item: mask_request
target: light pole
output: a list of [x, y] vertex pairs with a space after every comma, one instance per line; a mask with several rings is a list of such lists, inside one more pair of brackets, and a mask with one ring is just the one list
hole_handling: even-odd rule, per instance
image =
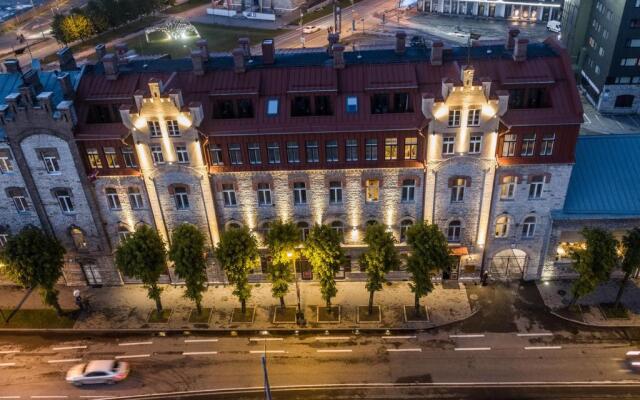
[[287, 256], [293, 263], [293, 267], [295, 279], [296, 291], [297, 300], [296, 323], [300, 326], [305, 325], [305, 321], [304, 314], [301, 308], [301, 300], [299, 283], [296, 264], [294, 254], [292, 251], [288, 251]]

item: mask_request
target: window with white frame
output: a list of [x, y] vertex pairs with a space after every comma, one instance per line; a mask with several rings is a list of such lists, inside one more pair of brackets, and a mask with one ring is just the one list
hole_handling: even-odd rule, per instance
[[1, 248], [5, 247], [9, 238], [9, 236], [8, 234], [3, 232], [4, 233], [0, 233], [0, 248]]
[[413, 225], [413, 221], [408, 219], [406, 219], [401, 221], [400, 226], [400, 242], [406, 242], [408, 229]]
[[13, 166], [11, 154], [9, 150], [7, 149], [0, 149], [0, 173], [9, 173], [13, 171]]
[[346, 101], [346, 109], [347, 113], [357, 113], [358, 111], [358, 100], [357, 96], [347, 96]]
[[55, 196], [63, 213], [72, 213], [74, 210], [74, 205], [69, 190], [65, 189], [59, 189], [55, 191]]
[[549, 134], [545, 134], [542, 139], [540, 155], [545, 156], [549, 156], [553, 154], [553, 150], [555, 141], [555, 133], [551, 133]]
[[129, 168], [133, 168], [137, 167], [137, 166], [133, 152], [132, 148], [127, 146], [122, 148], [121, 151], [125, 165], [125, 167]]
[[151, 137], [161, 137], [161, 133], [160, 122], [156, 120], [151, 120], [153, 121], [147, 121], [147, 125], [149, 130], [150, 136]]
[[102, 162], [97, 149], [95, 148], [90, 148], [86, 150], [88, 162], [89, 162], [90, 167], [95, 169], [103, 167]]
[[180, 131], [179, 125], [177, 120], [166, 120], [168, 135], [173, 137], [180, 136], [181, 132]]
[[131, 237], [132, 233], [126, 226], [119, 226], [118, 231], [118, 237], [120, 242], [124, 241], [130, 237]]
[[240, 144], [235, 143], [233, 144], [229, 144], [229, 147], [228, 147], [230, 163], [233, 165], [238, 165], [242, 164], [242, 159], [241, 148]]
[[28, 202], [26, 198], [26, 194], [24, 190], [15, 188], [17, 189], [11, 189], [10, 195], [12, 199], [17, 212], [21, 213], [28, 212], [29, 208]]
[[332, 204], [338, 204], [342, 203], [343, 199], [343, 193], [342, 182], [340, 181], [331, 181], [329, 184], [329, 203]]
[[255, 165], [260, 164], [261, 162], [260, 146], [259, 143], [250, 143], [248, 146], [249, 160], [250, 164]]
[[458, 220], [454, 220], [449, 223], [447, 230], [447, 238], [448, 242], [460, 242], [461, 232], [461, 222]]
[[108, 169], [109, 168], [120, 168], [119, 163], [117, 157], [116, 151], [114, 147], [104, 147], [103, 149]]
[[512, 200], [515, 195], [515, 191], [517, 183], [517, 176], [505, 176], [501, 178], [500, 187], [500, 200]]
[[470, 108], [468, 112], [468, 116], [467, 125], [470, 126], [478, 126], [480, 125], [480, 121], [481, 109], [479, 108]]
[[482, 136], [480, 135], [473, 135], [470, 137], [469, 148], [469, 153], [472, 154], [478, 154], [481, 152]]
[[139, 187], [129, 187], [127, 190], [129, 200], [131, 208], [135, 210], [142, 209], [144, 206], [143, 198]]
[[314, 163], [319, 162], [319, 153], [318, 142], [314, 140], [312, 141], [306, 141], [306, 152], [307, 162], [310, 163]]
[[536, 218], [532, 216], [530, 216], [526, 218], [525, 219], [522, 226], [522, 237], [526, 238], [530, 238], [534, 236], [535, 232], [536, 224]]
[[50, 174], [56, 174], [60, 172], [60, 169], [58, 160], [57, 156], [50, 154], [43, 154], [42, 158], [46, 171]]
[[267, 115], [270, 116], [274, 116], [278, 114], [278, 112], [279, 104], [278, 99], [269, 99], [267, 102]]
[[150, 148], [152, 156], [152, 161], [153, 159], [154, 164], [163, 164], [164, 162], [164, 158], [161, 146], [159, 145], [151, 145]]
[[338, 147], [338, 143], [337, 140], [329, 140], [325, 142], [325, 146], [326, 160], [328, 162], [335, 162], [339, 161]]
[[331, 224], [331, 229], [335, 231], [341, 237], [341, 241], [344, 235], [344, 224], [340, 221], [333, 221]]
[[402, 181], [401, 198], [401, 202], [405, 203], [414, 202], [415, 194], [415, 190], [416, 184], [415, 179], [405, 179]]
[[544, 176], [540, 175], [538, 176], [534, 176], [530, 178], [529, 185], [529, 199], [539, 199], [542, 197], [542, 193], [544, 184]]
[[357, 161], [358, 159], [358, 144], [356, 139], [347, 139], [346, 142], [346, 150], [345, 155], [346, 161]]
[[309, 224], [306, 222], [301, 221], [297, 223], [297, 227], [300, 233], [300, 238], [303, 243], [309, 235]]
[[297, 205], [302, 205], [307, 204], [307, 200], [306, 183], [304, 182], [294, 182], [293, 187], [294, 204]]
[[505, 157], [514, 156], [515, 154], [516, 143], [517, 137], [515, 134], [506, 134], [505, 136], [504, 134], [504, 139], [502, 149], [502, 156]]
[[404, 139], [404, 159], [407, 160], [416, 160], [417, 158], [417, 138], [415, 137], [408, 137]]
[[224, 206], [230, 207], [231, 206], [236, 206], [237, 204], [236, 194], [235, 191], [234, 184], [230, 183], [225, 183], [220, 186], [222, 186], [222, 190]]
[[451, 190], [451, 194], [450, 199], [452, 203], [463, 202], [464, 200], [464, 194], [466, 183], [466, 178], [454, 178], [452, 183]]
[[365, 160], [372, 161], [378, 160], [377, 159], [377, 139], [366, 139], [365, 144]]
[[119, 197], [115, 188], [106, 188], [105, 191], [106, 196], [109, 209], [114, 210], [120, 210], [121, 208], [121, 203]]
[[385, 147], [384, 152], [385, 156], [385, 160], [396, 160], [397, 158], [397, 138], [385, 138]]
[[289, 141], [291, 142], [287, 142], [287, 161], [290, 163], [298, 163], [300, 162], [299, 151], [299, 147], [298, 142], [294, 141]]
[[535, 133], [524, 134], [521, 152], [521, 156], [533, 156], [534, 154], [536, 137]]
[[215, 144], [213, 144], [210, 148], [211, 161], [213, 165], [223, 165], [223, 153], [222, 149], [219, 145]]
[[268, 158], [268, 162], [271, 164], [276, 164], [280, 163], [279, 143], [275, 142], [274, 142], [267, 144]]
[[270, 184], [268, 183], [258, 183], [257, 188], [258, 206], [265, 206], [272, 205], [272, 200]]
[[449, 110], [448, 121], [448, 126], [451, 127], [456, 127], [460, 126], [460, 120], [461, 110], [459, 109], [451, 109]]
[[456, 137], [450, 136], [446, 136], [442, 138], [442, 154], [445, 155], [450, 155], [454, 154], [455, 138]]
[[186, 210], [190, 208], [189, 201], [188, 192], [186, 187], [182, 186], [178, 186], [174, 188], [174, 199], [177, 210]]
[[506, 215], [500, 215], [496, 220], [494, 236], [497, 238], [502, 238], [506, 237], [508, 233], [509, 223], [509, 217]]
[[176, 148], [176, 154], [177, 162], [180, 163], [189, 163], [189, 157], [186, 145], [176, 145], [175, 150]]
[[380, 179], [367, 179], [365, 182], [365, 198], [366, 202], [379, 202], [380, 183]]

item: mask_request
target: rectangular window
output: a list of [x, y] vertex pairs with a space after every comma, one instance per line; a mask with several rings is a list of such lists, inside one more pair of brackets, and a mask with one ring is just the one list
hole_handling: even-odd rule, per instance
[[120, 210], [121, 208], [121, 204], [116, 189], [112, 188], [108, 188], [107, 190], [106, 188], [106, 193], [107, 201], [109, 209], [114, 210]]
[[49, 174], [55, 174], [61, 171], [60, 170], [60, 169], [58, 160], [56, 156], [52, 155], [43, 155], [42, 159], [46, 170]]
[[251, 118], [254, 116], [253, 109], [253, 104], [251, 99], [246, 98], [244, 99], [239, 99], [236, 101], [237, 111], [238, 118]]
[[267, 148], [268, 152], [268, 162], [271, 164], [279, 164], [280, 160], [279, 143], [275, 142], [274, 142], [268, 144]]
[[8, 240], [8, 234], [4, 233], [0, 233], [0, 248], [2, 248], [7, 245], [6, 244]]
[[620, 66], [636, 66], [638, 62], [638, 58], [622, 58], [620, 62]]
[[544, 176], [535, 176], [530, 179], [529, 190], [529, 199], [540, 199], [542, 195], [542, 193], [544, 182]]
[[456, 127], [460, 126], [460, 120], [461, 110], [459, 109], [450, 109], [449, 111], [448, 122], [448, 126], [451, 127]]
[[394, 93], [394, 112], [399, 113], [404, 113], [412, 111], [410, 96], [408, 93]]
[[453, 203], [464, 202], [464, 194], [466, 183], [466, 179], [462, 178], [455, 178], [451, 190], [451, 202]]
[[358, 147], [357, 140], [355, 139], [347, 139], [346, 142], [346, 161], [357, 161], [358, 159]]
[[21, 213], [26, 212], [27, 212], [29, 208], [27, 200], [23, 195], [17, 195], [12, 197], [12, 199], [16, 208], [17, 212]]
[[129, 168], [133, 168], [137, 167], [135, 159], [133, 152], [133, 149], [130, 147], [123, 147], [121, 150], [122, 155], [125, 165], [125, 167]]
[[102, 168], [102, 162], [98, 153], [98, 150], [94, 148], [89, 148], [91, 149], [87, 149], [87, 153], [88, 161], [90, 166], [95, 169], [100, 168]]
[[306, 152], [307, 162], [312, 163], [319, 162], [319, 153], [318, 142], [316, 141], [307, 141], [306, 144]]
[[306, 185], [304, 182], [295, 182], [293, 186], [294, 202], [295, 205], [302, 205], [307, 204], [307, 200]]
[[56, 197], [62, 212], [65, 213], [70, 213], [74, 211], [74, 207], [69, 191], [65, 189], [56, 191]]
[[337, 140], [330, 140], [325, 143], [326, 161], [329, 162], [335, 162], [339, 161], [338, 147], [338, 143]]
[[135, 187], [129, 187], [128, 190], [128, 195], [130, 204], [132, 209], [136, 210], [141, 209], [144, 207], [143, 198], [139, 188]]
[[250, 143], [248, 146], [249, 157], [249, 161], [251, 165], [261, 164], [261, 162], [260, 145], [257, 143]]
[[189, 201], [187, 190], [185, 187], [176, 187], [174, 190], [174, 200], [176, 205], [176, 209], [179, 210], [185, 210], [189, 209], [190, 206]]
[[175, 137], [176, 136], [180, 136], [180, 131], [179, 127], [178, 122], [177, 120], [166, 120], [168, 135], [171, 136]]
[[416, 160], [417, 158], [417, 138], [415, 137], [408, 137], [410, 138], [405, 138], [404, 143], [404, 159], [409, 160]]
[[278, 99], [269, 99], [267, 102], [267, 115], [270, 116], [274, 116], [278, 114], [278, 112], [279, 104]]
[[414, 179], [405, 179], [402, 181], [401, 202], [406, 203], [414, 202], [415, 195], [415, 191], [416, 183]]
[[365, 188], [366, 202], [379, 202], [379, 191], [380, 181], [377, 179], [368, 179], [365, 183]]
[[377, 159], [377, 139], [366, 139], [365, 146], [365, 160], [372, 161], [378, 160]]
[[450, 155], [454, 154], [455, 137], [451, 136], [447, 136], [442, 138], [442, 154], [445, 155]]
[[222, 149], [219, 145], [213, 144], [210, 149], [211, 161], [213, 165], [223, 165], [223, 158]]
[[298, 116], [308, 116], [312, 115], [311, 104], [311, 98], [308, 96], [297, 96], [292, 99], [291, 112], [291, 116], [297, 117]]
[[331, 100], [330, 96], [315, 96], [315, 113], [313, 114], [320, 116], [324, 116], [333, 115], [331, 104]]
[[469, 153], [472, 154], [478, 154], [481, 152], [482, 136], [478, 135], [475, 135], [470, 137], [469, 148]]
[[521, 156], [533, 156], [534, 154], [536, 136], [535, 133], [530, 133], [532, 134], [528, 134], [524, 135], [523, 140], [521, 152]]
[[346, 112], [349, 113], [357, 113], [358, 111], [358, 100], [357, 96], [347, 96], [346, 101]]
[[228, 207], [237, 205], [236, 196], [233, 184], [222, 184], [222, 191], [224, 203], [224, 205]]
[[161, 147], [160, 145], [151, 145], [150, 148], [154, 164], [162, 164], [164, 163], [164, 159]]
[[515, 191], [517, 183], [517, 178], [514, 176], [506, 176], [502, 178], [500, 185], [500, 200], [512, 200], [515, 195]]
[[161, 130], [159, 121], [147, 121], [147, 125], [149, 130], [150, 137], [161, 137]]
[[12, 158], [10, 153], [9, 150], [0, 150], [0, 173], [9, 173], [13, 171]]
[[330, 181], [329, 194], [329, 200], [330, 204], [341, 204], [343, 200], [342, 199], [343, 194], [342, 189], [342, 182], [338, 181], [332, 181], [331, 183]]
[[371, 114], [381, 114], [389, 112], [390, 100], [390, 94], [374, 94], [371, 98]]
[[216, 100], [214, 107], [214, 118], [222, 119], [235, 118], [235, 113], [233, 101], [229, 99], [224, 99], [222, 100]]
[[632, 48], [640, 47], [640, 39], [628, 39], [626, 43], [626, 46]]
[[229, 144], [229, 153], [230, 163], [233, 165], [238, 165], [242, 164], [242, 159], [241, 148], [240, 144]]
[[479, 126], [480, 122], [480, 117], [481, 109], [477, 108], [472, 108], [474, 109], [469, 109], [468, 116], [467, 125], [470, 126]]
[[555, 135], [556, 134], [553, 133], [549, 134], [545, 134], [542, 139], [540, 155], [547, 156], [548, 156], [552, 155], [554, 147], [555, 139]]
[[300, 162], [299, 153], [299, 147], [298, 142], [287, 142], [287, 159], [289, 163], [298, 163]]
[[176, 152], [177, 162], [180, 163], [188, 163], [189, 161], [189, 157], [187, 149], [188, 148], [184, 145], [179, 145], [181, 146], [176, 146]]
[[507, 134], [504, 136], [504, 140], [502, 148], [502, 156], [505, 157], [514, 156], [515, 154], [516, 142], [517, 136], [514, 134]]
[[271, 192], [270, 185], [267, 183], [259, 183], [257, 187], [258, 205], [261, 206], [267, 206], [272, 205]]
[[397, 158], [397, 138], [385, 138], [385, 160], [396, 160]]
[[108, 169], [109, 168], [119, 168], [119, 164], [118, 162], [116, 153], [115, 148], [111, 147], [104, 147], [103, 149]]

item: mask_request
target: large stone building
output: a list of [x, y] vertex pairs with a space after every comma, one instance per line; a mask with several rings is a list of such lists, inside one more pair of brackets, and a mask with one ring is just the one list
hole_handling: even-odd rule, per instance
[[[400, 252], [407, 251], [404, 234], [409, 225], [422, 220], [439, 224], [459, 262], [443, 273], [442, 279], [477, 279], [484, 270], [496, 277], [534, 278], [555, 276], [547, 255], [555, 245], [548, 239], [557, 233], [552, 216], [563, 209], [574, 162], [574, 151], [583, 114], [568, 56], [554, 39], [532, 44], [512, 30], [503, 46], [478, 43], [470, 48], [446, 48], [437, 42], [427, 49], [405, 47], [405, 34], [398, 33], [395, 48], [374, 48], [348, 52], [338, 43], [329, 48], [275, 52], [273, 40], [263, 42], [261, 55], [251, 55], [247, 46], [230, 54], [212, 54], [201, 40], [189, 59], [128, 60], [111, 54], [100, 54], [102, 62], [62, 74], [52, 84], [34, 85], [33, 74], [42, 81], [49, 73], [39, 71], [28, 75], [13, 70], [14, 87], [7, 89], [2, 124], [8, 143], [0, 143], [0, 164], [5, 153], [15, 165], [0, 176], [0, 186], [12, 195], [0, 204], [4, 233], [16, 232], [26, 224], [39, 224], [57, 235], [69, 250], [66, 274], [69, 283], [119, 284], [133, 281], [117, 273], [110, 256], [117, 244], [140, 224], [154, 226], [169, 243], [172, 229], [184, 221], [198, 226], [213, 246], [223, 230], [246, 225], [261, 240], [275, 218], [293, 221], [305, 236], [312, 224], [325, 223], [342, 233], [349, 257], [339, 275], [349, 280], [363, 277], [356, 259], [364, 249], [362, 239], [367, 223], [383, 223], [397, 238]], [[24, 192], [34, 211], [20, 212], [18, 194]], [[213, 262], [208, 275], [212, 281], [223, 278]], [[252, 278], [261, 280], [267, 260]], [[53, 158], [58, 170], [46, 170]], [[164, 281], [176, 281], [170, 269]], [[303, 259], [300, 266], [305, 277], [308, 268]], [[403, 278], [402, 270], [392, 273]]]
[[474, 16], [491, 18], [506, 19], [525, 22], [534, 21], [546, 22], [552, 20], [559, 20], [563, 4], [562, 0], [503, 0], [499, 1], [491, 0], [417, 0], [417, 4], [419, 9], [424, 12], [435, 13], [443, 15], [460, 16]]

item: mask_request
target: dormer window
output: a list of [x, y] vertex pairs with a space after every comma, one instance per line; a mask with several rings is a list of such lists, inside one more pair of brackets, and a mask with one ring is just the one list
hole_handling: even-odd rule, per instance
[[291, 116], [308, 116], [312, 115], [311, 106], [311, 100], [310, 96], [297, 96], [293, 98], [292, 103]]
[[409, 93], [403, 92], [401, 93], [394, 93], [394, 113], [400, 113], [411, 112], [412, 110]]
[[333, 114], [331, 104], [331, 100], [329, 96], [315, 96], [315, 115], [319, 115], [324, 116]]
[[252, 99], [248, 98], [244, 98], [240, 99], [218, 99], [214, 104], [213, 117], [217, 119], [248, 118], [252, 118], [254, 116]]
[[374, 94], [371, 98], [371, 114], [397, 113], [404, 113], [413, 111], [410, 94], [406, 92], [398, 92], [396, 93], [380, 93]]
[[358, 100], [357, 96], [347, 96], [346, 101], [346, 112], [349, 113], [357, 113], [358, 111]]
[[381, 114], [389, 112], [389, 102], [390, 104], [389, 94], [373, 94], [371, 101], [371, 114]]
[[278, 111], [279, 103], [278, 99], [269, 99], [267, 102], [267, 115], [272, 116], [278, 115]]

